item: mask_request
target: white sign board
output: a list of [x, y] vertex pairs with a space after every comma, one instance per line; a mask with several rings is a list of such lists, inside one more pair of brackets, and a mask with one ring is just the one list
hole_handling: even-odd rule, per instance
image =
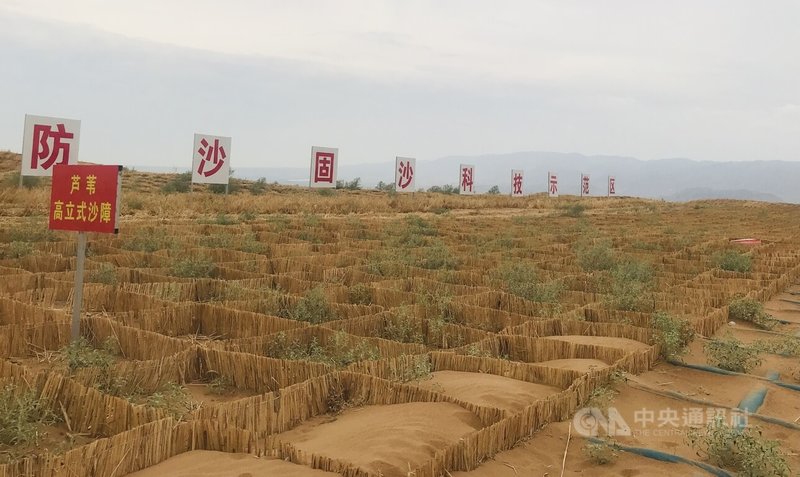
[[524, 196], [523, 185], [523, 177], [524, 175], [523, 170], [511, 170], [511, 197], [520, 197]]
[[315, 147], [312, 147], [310, 176], [309, 185], [312, 188], [335, 188], [336, 183], [338, 160], [338, 148]]
[[581, 177], [581, 197], [590, 195], [590, 178], [588, 174], [582, 174]]
[[28, 115], [26, 113], [24, 127], [21, 176], [52, 176], [53, 166], [57, 164], [77, 164], [78, 159], [80, 132], [80, 120]]
[[192, 175], [192, 183], [205, 184], [229, 184], [231, 152], [231, 138], [204, 134], [194, 134], [194, 145]]
[[395, 190], [398, 192], [413, 192], [415, 187], [416, 161], [414, 158], [408, 158], [396, 156], [395, 175]]
[[614, 196], [616, 195], [615, 186], [615, 177], [613, 176], [609, 176], [608, 181], [608, 195], [609, 197]]
[[460, 194], [467, 195], [471, 195], [475, 194], [474, 185], [474, 165], [461, 164], [459, 168], [459, 190]]
[[556, 198], [559, 196], [558, 185], [558, 180], [556, 172], [548, 172], [548, 196], [552, 198]]

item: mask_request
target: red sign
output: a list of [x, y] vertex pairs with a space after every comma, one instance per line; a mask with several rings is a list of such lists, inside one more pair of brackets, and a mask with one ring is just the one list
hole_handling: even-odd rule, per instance
[[76, 165], [56, 164], [53, 169], [49, 222], [49, 229], [54, 230], [117, 233], [122, 166], [96, 165]]

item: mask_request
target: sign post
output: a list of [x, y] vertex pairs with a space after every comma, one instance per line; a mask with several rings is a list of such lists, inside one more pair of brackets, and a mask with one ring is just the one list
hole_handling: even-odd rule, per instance
[[312, 147], [309, 183], [309, 188], [336, 188], [336, 183], [338, 160], [338, 148], [317, 147]]
[[459, 168], [459, 194], [464, 195], [475, 195], [474, 184], [474, 165], [461, 164]]
[[609, 176], [608, 179], [608, 196], [611, 197], [616, 195], [615, 184], [615, 177], [613, 176]]
[[225, 193], [228, 194], [231, 156], [231, 137], [218, 136], [202, 134], [194, 134], [194, 146], [192, 172], [192, 184], [219, 184], [225, 186]]
[[524, 197], [523, 186], [523, 170], [511, 170], [511, 197]]
[[559, 196], [558, 187], [558, 178], [556, 172], [548, 172], [548, 196], [551, 198], [556, 198]]
[[395, 191], [401, 193], [410, 192], [414, 192], [415, 186], [415, 180], [416, 162], [415, 158], [410, 158], [397, 156], [395, 166]]
[[26, 114], [25, 118], [19, 187], [22, 187], [24, 176], [51, 177], [54, 165], [77, 163], [80, 137], [80, 121], [69, 119], [30, 115]]
[[57, 164], [53, 167], [49, 219], [49, 230], [78, 231], [77, 256], [73, 300], [71, 330], [71, 338], [73, 342], [80, 337], [80, 315], [82, 307], [83, 278], [85, 266], [86, 232], [118, 233], [118, 221], [120, 205], [121, 174], [122, 166]]

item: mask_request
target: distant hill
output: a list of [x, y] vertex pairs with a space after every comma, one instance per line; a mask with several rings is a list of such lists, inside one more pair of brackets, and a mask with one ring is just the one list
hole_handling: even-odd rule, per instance
[[[673, 200], [711, 199], [720, 198], [761, 200], [800, 203], [800, 189], [796, 183], [800, 176], [800, 162], [774, 161], [724, 162], [696, 161], [685, 159], [668, 159], [644, 161], [628, 157], [595, 155], [587, 156], [575, 153], [531, 152], [470, 156], [451, 156], [435, 160], [417, 161], [418, 187], [425, 188], [436, 185], [457, 183], [459, 163], [474, 164], [477, 190], [483, 193], [496, 184], [504, 194], [510, 192], [510, 169], [524, 169], [526, 174], [525, 185], [527, 193], [544, 192], [546, 188], [546, 175], [549, 170], [557, 171], [560, 178], [560, 189], [563, 194], [579, 194], [580, 173], [589, 173], [592, 179], [591, 195], [606, 195], [607, 175], [615, 175], [617, 194], [624, 195]], [[344, 156], [338, 173], [341, 180], [361, 177], [364, 187], [373, 187], [378, 181], [393, 182], [394, 162], [354, 165], [348, 165]], [[304, 184], [308, 179], [308, 167], [288, 168], [238, 168], [234, 167], [237, 176], [247, 178], [265, 177], [270, 182]]]
[[677, 202], [683, 202], [704, 199], [730, 199], [771, 202], [784, 202], [783, 199], [773, 194], [757, 192], [753, 191], [740, 189], [732, 190], [717, 190], [706, 188], [694, 188], [684, 190], [670, 196], [666, 197], [666, 200]]

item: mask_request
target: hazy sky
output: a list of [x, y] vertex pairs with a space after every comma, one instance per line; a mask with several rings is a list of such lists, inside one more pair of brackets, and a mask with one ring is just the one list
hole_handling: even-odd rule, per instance
[[400, 1], [114, 0], [0, 0], [0, 148], [20, 151], [24, 113], [82, 119], [81, 160], [136, 165], [190, 166], [193, 132], [232, 135], [232, 166], [307, 166], [311, 145], [339, 147], [342, 163], [391, 161], [397, 155], [431, 159], [447, 155], [538, 150], [633, 156], [644, 159], [683, 157], [702, 160], [800, 160], [800, 1], [542, 1], [404, 0]]

